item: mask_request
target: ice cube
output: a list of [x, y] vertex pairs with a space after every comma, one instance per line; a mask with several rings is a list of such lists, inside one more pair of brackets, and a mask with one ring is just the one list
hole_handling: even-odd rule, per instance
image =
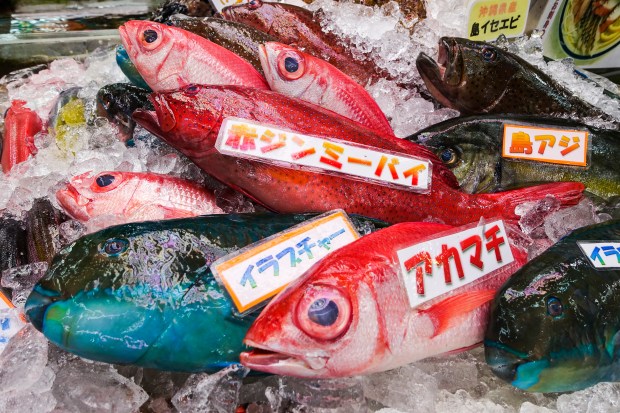
[[22, 305], [25, 301], [35, 285], [45, 274], [48, 268], [48, 262], [36, 262], [34, 263], [8, 269], [2, 272], [2, 277], [0, 282], [3, 287], [12, 289], [12, 302], [17, 306]]
[[530, 234], [535, 229], [543, 224], [544, 220], [547, 216], [560, 209], [560, 201], [555, 197], [551, 195], [547, 195], [546, 197], [538, 201], [534, 201], [526, 202], [517, 206], [515, 209], [515, 213], [520, 216], [519, 225], [525, 234]]
[[578, 205], [560, 210], [546, 217], [544, 224], [544, 228], [547, 235], [550, 240], [555, 243], [561, 238], [571, 232], [575, 229], [601, 222], [601, 218], [597, 214], [592, 202], [585, 197]]
[[397, 369], [385, 372], [373, 374], [365, 377], [364, 390], [366, 397], [380, 402], [384, 406], [415, 413], [423, 413], [435, 411], [435, 399], [438, 392], [438, 380], [432, 376], [413, 364], [410, 364]]
[[528, 402], [524, 402], [521, 406], [519, 410], [519, 413], [557, 413], [557, 410], [535, 405], [535, 404]]
[[134, 413], [148, 398], [146, 392], [132, 381], [120, 375], [111, 365], [100, 363], [88, 362], [78, 359], [74, 359], [64, 365], [57, 374], [52, 391], [58, 403], [57, 409], [64, 412], [91, 412], [95, 413], [99, 412]]
[[200, 412], [226, 413], [233, 412], [238, 404], [239, 392], [242, 380], [250, 370], [240, 365], [234, 365], [224, 369], [217, 373], [211, 375], [205, 374], [197, 374], [190, 376], [183, 388], [178, 391], [172, 399], [172, 403], [181, 413]]
[[80, 237], [85, 234], [86, 230], [86, 226], [78, 220], [69, 220], [64, 222], [59, 225], [59, 232], [61, 245], [65, 246], [71, 243], [76, 240]]
[[438, 412], [463, 413], [508, 413], [513, 411], [513, 410], [485, 399], [474, 399], [469, 393], [464, 390], [457, 390], [454, 394], [444, 390], [440, 390], [438, 398], [436, 408]]
[[47, 413], [53, 410], [56, 405], [56, 401], [51, 392], [51, 388], [55, 377], [54, 373], [51, 369], [46, 367], [37, 381], [28, 387], [19, 389], [2, 395], [0, 398], [0, 410], [4, 413], [19, 413], [28, 412]]
[[21, 391], [29, 388], [40, 379], [44, 371], [48, 358], [48, 340], [37, 330], [31, 324], [27, 324], [11, 339], [0, 356], [0, 395], [6, 395], [12, 392]]
[[300, 379], [289, 377], [281, 377], [279, 383], [280, 410], [291, 411], [305, 411], [317, 413], [350, 413], [365, 412], [367, 409], [362, 379], [358, 377], [348, 378], [315, 380], [309, 379]]
[[557, 400], [557, 409], [559, 413], [588, 413], [611, 412], [616, 412], [620, 411], [620, 383], [611, 383], [603, 382], [583, 390], [568, 394], [560, 395]]

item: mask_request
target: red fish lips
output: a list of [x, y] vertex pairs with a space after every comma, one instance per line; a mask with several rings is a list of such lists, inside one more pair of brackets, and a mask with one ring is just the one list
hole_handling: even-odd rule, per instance
[[321, 356], [305, 356], [288, 354], [276, 352], [264, 348], [260, 348], [250, 340], [246, 339], [245, 344], [258, 348], [248, 352], [242, 352], [240, 355], [240, 360], [242, 364], [249, 368], [265, 372], [310, 378], [317, 377], [321, 377], [324, 375], [329, 358]]
[[59, 203], [72, 217], [81, 221], [88, 221], [90, 217], [87, 212], [87, 204], [93, 200], [85, 197], [72, 185], [68, 183], [66, 189], [57, 191], [56, 196]]

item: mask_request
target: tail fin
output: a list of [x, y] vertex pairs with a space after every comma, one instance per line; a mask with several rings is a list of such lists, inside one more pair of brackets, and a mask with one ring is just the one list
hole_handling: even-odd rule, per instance
[[507, 219], [519, 219], [515, 212], [516, 206], [525, 202], [539, 200], [548, 195], [556, 197], [560, 202], [562, 207], [565, 207], [577, 204], [581, 200], [585, 187], [582, 183], [576, 182], [557, 182], [502, 192], [491, 194], [481, 194], [479, 195], [498, 203], [501, 210], [501, 215]]

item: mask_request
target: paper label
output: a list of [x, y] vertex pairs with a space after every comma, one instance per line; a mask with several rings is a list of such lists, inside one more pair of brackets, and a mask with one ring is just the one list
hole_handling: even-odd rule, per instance
[[432, 165], [428, 160], [382, 150], [335, 139], [327, 139], [305, 135], [271, 126], [236, 118], [226, 118], [222, 124], [215, 146], [220, 153], [232, 156], [253, 159], [285, 167], [297, 169], [301, 168], [315, 172], [335, 175], [418, 192], [426, 192], [430, 190]]
[[530, 1], [528, 0], [480, 0], [473, 3], [469, 12], [468, 29], [469, 39], [479, 41], [484, 41], [495, 40], [502, 34], [508, 37], [517, 37], [522, 35], [525, 30]]
[[588, 132], [586, 131], [545, 128], [515, 125], [504, 125], [504, 132], [502, 150], [502, 156], [506, 158], [513, 158], [565, 165], [587, 166], [588, 143]]
[[275, 295], [289, 283], [297, 278], [326, 255], [358, 239], [359, 235], [344, 211], [338, 210], [320, 216], [243, 248], [218, 260], [210, 266], [214, 275], [225, 287], [232, 299], [239, 313], [244, 313]]
[[398, 260], [411, 307], [414, 308], [441, 295], [471, 283], [514, 261], [508, 238], [502, 221], [498, 220], [486, 224], [468, 228], [449, 235], [419, 243], [397, 252]]
[[595, 242], [577, 242], [578, 245], [590, 262], [592, 266], [598, 269], [605, 269], [620, 268], [620, 242], [593, 241]]

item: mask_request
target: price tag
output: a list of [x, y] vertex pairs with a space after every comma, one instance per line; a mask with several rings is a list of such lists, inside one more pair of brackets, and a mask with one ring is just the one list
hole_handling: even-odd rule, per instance
[[592, 242], [576, 242], [593, 267], [600, 269], [615, 269], [620, 268], [620, 242], [598, 241]]
[[500, 219], [486, 224], [468, 228], [446, 236], [429, 240], [398, 251], [397, 255], [411, 307], [414, 308], [441, 295], [471, 283], [513, 262], [514, 260], [504, 225]]
[[240, 314], [246, 313], [259, 306], [283, 289], [289, 283], [297, 278], [328, 254], [358, 239], [359, 235], [344, 211], [337, 210], [320, 216], [243, 248], [218, 260], [211, 265], [211, 270], [216, 278], [228, 292]]
[[515, 125], [504, 125], [504, 132], [502, 150], [502, 156], [506, 158], [512, 158], [567, 165], [587, 167], [588, 143], [588, 131], [543, 128]]
[[430, 190], [432, 164], [427, 160], [399, 153], [395, 153], [335, 139], [327, 139], [305, 135], [271, 126], [236, 118], [226, 118], [222, 124], [215, 146], [220, 153], [232, 156], [252, 159], [294, 169], [300, 168], [319, 173], [330, 174], [392, 187], [424, 193]]
[[471, 40], [482, 41], [496, 40], [502, 34], [508, 37], [516, 37], [520, 36], [524, 33], [528, 15], [530, 0], [478, 0], [472, 4], [469, 14], [468, 26], [467, 30]]

